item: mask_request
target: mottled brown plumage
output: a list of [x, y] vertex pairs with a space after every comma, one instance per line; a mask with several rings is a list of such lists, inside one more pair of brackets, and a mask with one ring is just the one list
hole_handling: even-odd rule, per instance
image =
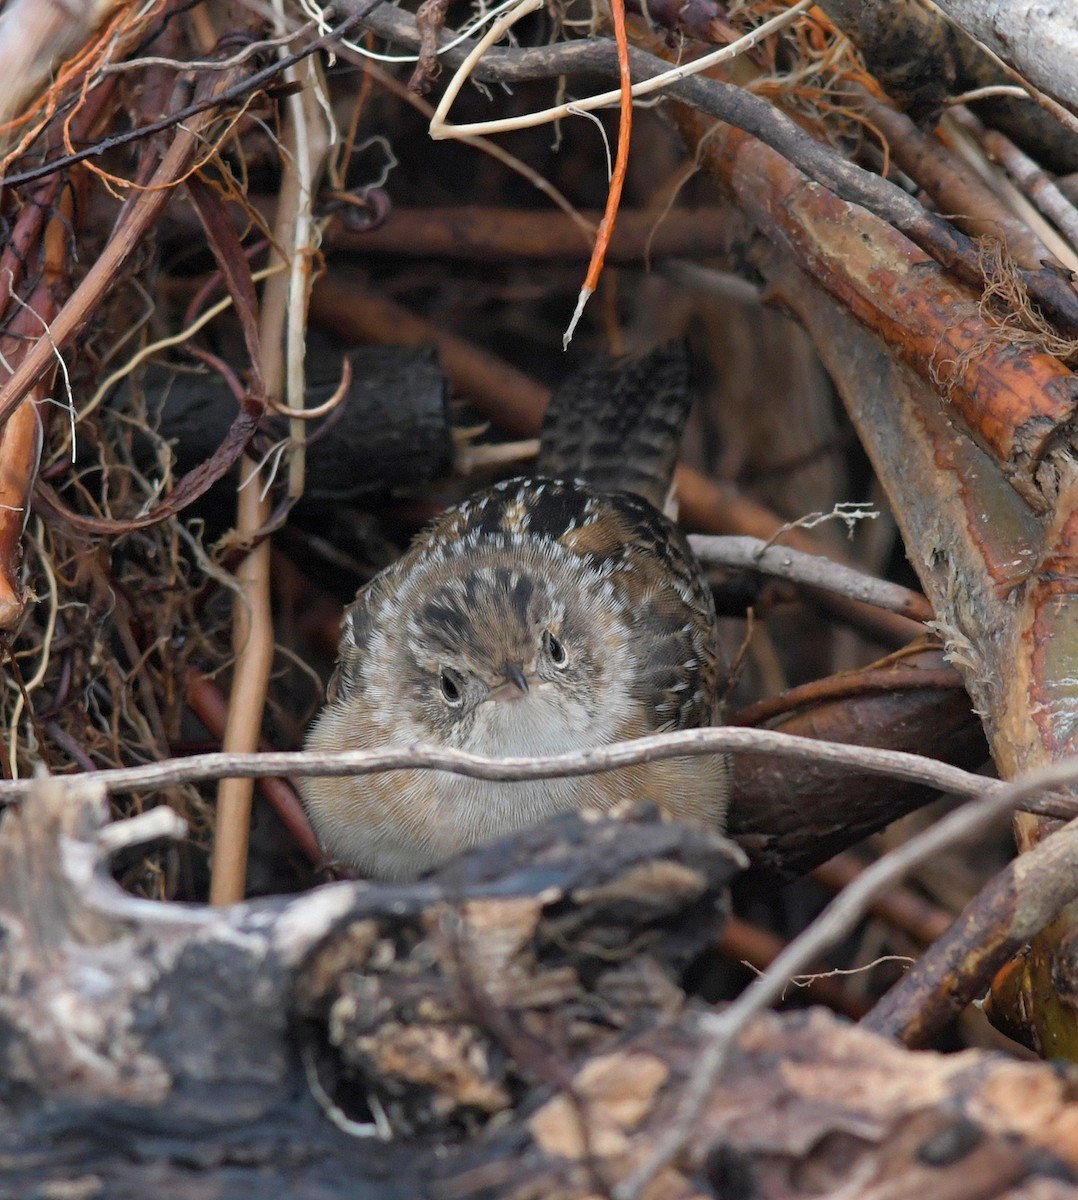
[[[450, 510], [419, 536], [405, 555], [360, 592], [347, 614], [331, 699], [308, 738], [310, 749], [330, 749], [428, 743], [493, 755], [552, 754], [602, 745], [663, 730], [704, 726], [714, 720], [718, 654], [712, 598], [682, 532], [655, 507], [669, 488], [676, 447], [688, 405], [683, 351], [665, 350], [632, 366], [633, 388], [620, 375], [593, 371], [554, 399], [541, 460], [570, 467], [568, 448], [577, 444], [579, 471], [607, 486], [628, 483], [644, 494], [598, 488], [579, 479], [534, 477], [503, 482]], [[569, 808], [607, 808], [626, 798], [655, 800], [669, 815], [721, 827], [725, 809], [728, 766], [721, 756], [650, 763], [582, 778], [503, 783], [417, 770], [355, 779], [310, 779], [303, 786], [308, 810], [326, 852], [370, 876], [407, 879], [480, 841], [519, 829]]]

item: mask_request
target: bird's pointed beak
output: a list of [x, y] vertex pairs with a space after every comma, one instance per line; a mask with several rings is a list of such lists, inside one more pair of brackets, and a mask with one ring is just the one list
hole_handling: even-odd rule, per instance
[[529, 693], [529, 684], [521, 663], [517, 662], [505, 662], [500, 669], [499, 674], [504, 681], [491, 688], [488, 698], [498, 700], [509, 700], [513, 701], [522, 699]]

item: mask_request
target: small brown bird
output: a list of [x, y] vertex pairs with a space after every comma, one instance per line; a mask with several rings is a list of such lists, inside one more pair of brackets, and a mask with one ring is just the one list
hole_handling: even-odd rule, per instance
[[[307, 739], [312, 751], [432, 744], [493, 756], [551, 755], [592, 748], [653, 733], [709, 725], [715, 717], [719, 657], [713, 599], [683, 533], [662, 513], [691, 396], [687, 352], [675, 344], [619, 369], [591, 368], [557, 391], [546, 416], [536, 476], [501, 483], [452, 508], [420, 535], [402, 558], [366, 585], [348, 608], [330, 698]], [[723, 755], [663, 760], [585, 777], [514, 782], [484, 781], [437, 771], [402, 771], [367, 777], [306, 779], [302, 790], [310, 817], [326, 854], [373, 878], [408, 880], [476, 844], [533, 825], [562, 810], [611, 807], [624, 799], [650, 799], [671, 817], [722, 828], [727, 800], [729, 764]]]

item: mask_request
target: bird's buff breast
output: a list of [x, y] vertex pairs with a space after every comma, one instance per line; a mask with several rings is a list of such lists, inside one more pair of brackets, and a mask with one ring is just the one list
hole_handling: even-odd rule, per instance
[[[408, 770], [347, 779], [309, 779], [304, 788], [308, 810], [321, 843], [365, 875], [387, 879], [407, 879], [434, 867], [466, 848], [532, 826], [559, 812], [583, 808], [608, 808], [627, 795], [622, 774], [522, 781], [488, 781], [445, 772]], [[468, 745], [457, 748], [494, 757], [543, 756], [585, 749], [615, 741], [630, 714], [614, 709], [594, 717], [578, 705], [548, 710], [539, 694], [524, 701], [486, 704], [485, 720], [478, 721]], [[344, 747], [430, 744], [420, 728], [397, 723], [393, 738], [369, 727], [360, 732], [346, 703], [329, 706], [318, 720], [307, 743], [310, 750], [326, 750]]]

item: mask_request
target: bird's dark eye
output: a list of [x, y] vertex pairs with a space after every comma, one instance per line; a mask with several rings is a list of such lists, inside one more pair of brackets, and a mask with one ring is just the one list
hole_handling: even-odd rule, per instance
[[442, 696], [446, 703], [452, 706], [457, 706], [462, 702], [464, 689], [464, 681], [459, 673], [449, 668], [442, 667], [439, 674], [439, 688]]
[[568, 654], [562, 642], [549, 631], [544, 631], [543, 638], [544, 649], [552, 664], [557, 668], [561, 669], [568, 665]]

